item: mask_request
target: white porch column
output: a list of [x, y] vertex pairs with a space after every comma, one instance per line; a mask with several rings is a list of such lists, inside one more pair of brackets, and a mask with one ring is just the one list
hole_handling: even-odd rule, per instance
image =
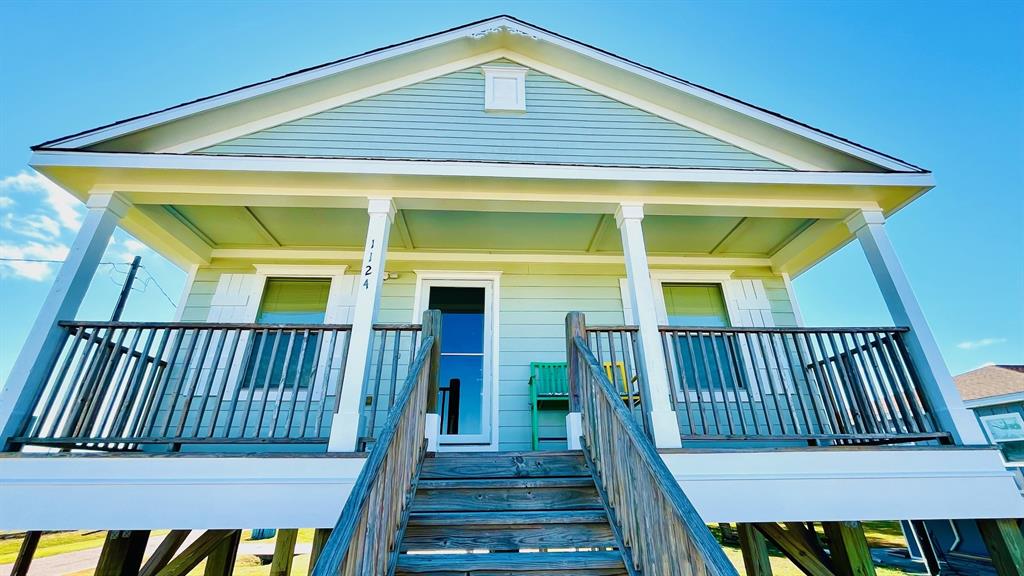
[[641, 355], [651, 397], [649, 407], [655, 443], [658, 448], [681, 447], [680, 433], [669, 387], [667, 369], [660, 338], [655, 302], [642, 229], [643, 205], [639, 203], [621, 203], [614, 215], [621, 234], [633, 317], [638, 324]]
[[57, 323], [63, 320], [73, 320], [82, 302], [116, 225], [130, 206], [122, 197], [110, 192], [90, 194], [87, 204], [88, 212], [64, 262], [58, 272], [0, 395], [0, 449], [6, 444], [8, 439], [16, 434], [41, 387], [45, 385], [50, 367], [60, 354], [64, 336]]
[[920, 379], [922, 388], [934, 412], [939, 426], [952, 433], [957, 444], [988, 444], [973, 414], [965, 407], [941, 354], [938, 346], [891, 243], [884, 227], [885, 218], [880, 211], [862, 211], [847, 220], [847, 226], [858, 238], [895, 324], [911, 328], [904, 339], [908, 353]]
[[348, 355], [337, 412], [333, 417], [328, 450], [334, 452], [353, 451], [357, 448], [359, 423], [362, 404], [362, 390], [370, 359], [374, 325], [378, 314], [385, 262], [391, 225], [395, 215], [395, 208], [391, 198], [370, 198], [368, 206], [369, 222], [362, 264], [357, 278], [356, 293]]

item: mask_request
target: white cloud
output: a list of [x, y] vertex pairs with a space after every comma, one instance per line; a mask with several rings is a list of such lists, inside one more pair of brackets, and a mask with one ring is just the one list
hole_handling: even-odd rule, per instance
[[12, 192], [42, 193], [50, 207], [55, 212], [56, 218], [65, 228], [76, 231], [80, 228], [82, 203], [57, 185], [42, 175], [36, 172], [23, 171], [14, 176], [8, 176], [0, 179], [0, 193], [5, 197]]
[[17, 245], [6, 243], [0, 243], [0, 276], [6, 277], [11, 276], [36, 281], [43, 281], [49, 278], [56, 265], [52, 263], [27, 261], [17, 259], [38, 260], [54, 260], [61, 261], [65, 259], [69, 250], [66, 245], [58, 243], [45, 244], [37, 242], [29, 242], [21, 245]]
[[0, 196], [0, 209], [8, 208], [14, 205], [15, 203], [14, 199], [8, 196], [4, 195], [5, 196]]
[[148, 250], [147, 246], [141, 242], [131, 237], [129, 237], [120, 242], [112, 238], [108, 246], [108, 252], [111, 260], [128, 262], [132, 260], [135, 256], [142, 255]]
[[1005, 338], [986, 337], [977, 340], [960, 342], [961, 343], [956, 344], [956, 347], [963, 350], [972, 350], [1006, 342]]
[[49, 216], [41, 214], [34, 214], [26, 216], [17, 216], [10, 212], [5, 214], [0, 224], [4, 228], [18, 235], [45, 241], [50, 241], [59, 238], [61, 234], [61, 224]]

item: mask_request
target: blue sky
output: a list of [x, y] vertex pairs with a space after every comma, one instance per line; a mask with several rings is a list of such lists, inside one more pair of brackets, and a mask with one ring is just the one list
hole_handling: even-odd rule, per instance
[[[887, 227], [954, 374], [988, 363], [1024, 363], [1024, 45], [1024, 3], [856, 2], [521, 3], [139, 2], [7, 2], [0, 5], [0, 127], [0, 257], [61, 259], [73, 237], [82, 207], [27, 168], [31, 144], [493, 15], [507, 13], [898, 156], [936, 172], [937, 188], [894, 217]], [[795, 281], [797, 295], [808, 325], [874, 325], [891, 323], [859, 247], [851, 244]], [[186, 274], [119, 231], [105, 257], [79, 318], [108, 319], [128, 260], [141, 253], [145, 269], [124, 319], [170, 320]], [[0, 261], [0, 375], [5, 378], [54, 275], [53, 265]]]

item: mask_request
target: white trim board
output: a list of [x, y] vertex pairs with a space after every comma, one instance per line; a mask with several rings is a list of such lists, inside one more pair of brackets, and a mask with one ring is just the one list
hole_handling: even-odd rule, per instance
[[[104, 457], [85, 456], [0, 458], [0, 498], [5, 504], [0, 519], [0, 530], [126, 530], [167, 528], [194, 529], [236, 529], [241, 526], [332, 527], [365, 463], [365, 457], [246, 457], [222, 454], [192, 457]], [[112, 501], [147, 503], [143, 506], [111, 506]]]
[[932, 173], [815, 172], [811, 171], [712, 169], [694, 168], [638, 168], [628, 167], [451, 161], [331, 158], [218, 156], [212, 155], [75, 151], [42, 149], [34, 152], [28, 164], [36, 168], [62, 167], [134, 169], [205, 170], [256, 172], [296, 172], [436, 176], [449, 176], [586, 180], [624, 180], [660, 182], [695, 182], [749, 184], [791, 184], [795, 185], [929, 187], [936, 185]]
[[1024, 392], [1013, 393], [968, 400], [964, 400], [965, 407], [973, 409], [974, 408], [993, 406], [1018, 402], [1024, 402]]
[[1004, 469], [998, 451], [993, 449], [911, 449], [861, 448], [854, 450], [818, 450], [663, 453], [662, 458], [706, 522], [746, 522], [880, 520], [907, 518], [928, 519], [1021, 517], [1024, 513], [1024, 503], [1011, 473]]

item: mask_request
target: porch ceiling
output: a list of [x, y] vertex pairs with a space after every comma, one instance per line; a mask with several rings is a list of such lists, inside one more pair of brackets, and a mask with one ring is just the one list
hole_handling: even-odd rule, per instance
[[[413, 250], [491, 252], [589, 253], [622, 253], [621, 241], [612, 215], [595, 213], [496, 212], [482, 211], [404, 209], [398, 212], [390, 240], [392, 247]], [[213, 248], [325, 248], [361, 250], [367, 227], [367, 214], [363, 209], [247, 206], [168, 205], [151, 205], [142, 207], [147, 213], [164, 212], [198, 235]], [[727, 257], [769, 257], [817, 220], [806, 218], [783, 218], [681, 215], [649, 215], [643, 222], [648, 253], [669, 255], [711, 255]]]

